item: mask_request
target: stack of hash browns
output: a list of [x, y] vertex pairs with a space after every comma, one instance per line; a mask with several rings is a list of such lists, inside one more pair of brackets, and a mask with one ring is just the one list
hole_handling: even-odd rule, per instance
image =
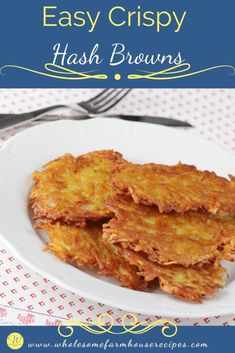
[[138, 165], [127, 162], [120, 153], [108, 150], [89, 153], [78, 157], [67, 154], [47, 164], [42, 171], [33, 173], [35, 184], [31, 191], [29, 200], [36, 228], [47, 231], [50, 240], [47, 248], [62, 260], [78, 267], [88, 267], [100, 274], [117, 278], [123, 286], [137, 290], [149, 290], [157, 285], [164, 291], [184, 300], [195, 302], [201, 302], [204, 296], [214, 296], [217, 289], [224, 287], [226, 270], [221, 266], [221, 260], [233, 261], [235, 250], [235, 178], [226, 179], [208, 171], [199, 171], [193, 166], [181, 164], [170, 166], [154, 164]]

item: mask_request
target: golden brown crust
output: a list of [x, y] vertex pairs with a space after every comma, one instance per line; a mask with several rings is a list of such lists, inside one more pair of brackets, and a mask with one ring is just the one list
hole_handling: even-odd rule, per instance
[[113, 195], [113, 191], [109, 181], [114, 168], [125, 162], [120, 153], [109, 150], [89, 153], [76, 158], [69, 154], [67, 154], [47, 164], [42, 171], [33, 173], [33, 177], [35, 184], [31, 191], [29, 200], [34, 214], [34, 218], [46, 218], [55, 221], [59, 221], [67, 223], [74, 223], [84, 227], [86, 219], [93, 220], [97, 220], [112, 216], [112, 214], [105, 205], [107, 198]]
[[[221, 213], [219, 213], [215, 216], [217, 221], [221, 224], [229, 238], [230, 238], [230, 242], [229, 245], [232, 253], [235, 254], [235, 217], [233, 217], [227, 214]], [[213, 215], [212, 217], [214, 217]]]
[[129, 264], [121, 255], [120, 249], [119, 249], [112, 245], [104, 242], [102, 238], [102, 225], [99, 223], [94, 223], [90, 222], [85, 228], [79, 228], [75, 226], [67, 225], [62, 225], [58, 223], [53, 224], [42, 222], [37, 223], [37, 228], [43, 229], [48, 233], [50, 240], [48, 244], [47, 249], [51, 251], [62, 260], [72, 264], [78, 267], [88, 266], [89, 268], [98, 270], [98, 273], [102, 275], [111, 276], [115, 277], [120, 280], [121, 284], [126, 287], [141, 290], [145, 289], [147, 284], [144, 281], [142, 277], [137, 274], [137, 268]]
[[32, 209], [37, 228], [45, 230], [49, 235], [50, 240], [47, 248], [61, 259], [78, 267], [86, 266], [102, 275], [112, 276], [118, 279], [123, 286], [134, 289], [143, 290], [157, 278], [162, 290], [184, 300], [195, 302], [201, 302], [204, 296], [214, 296], [217, 289], [224, 286], [223, 276], [226, 271], [220, 265], [220, 260], [233, 261], [232, 255], [235, 251], [235, 178], [231, 176], [229, 180], [217, 176], [213, 173], [198, 171], [195, 167], [181, 164], [170, 166], [152, 164], [138, 165], [127, 163], [119, 153], [109, 150], [89, 153], [76, 158], [68, 154], [47, 164], [42, 171], [33, 173], [35, 184], [31, 191], [29, 202]]
[[164, 266], [150, 261], [144, 256], [131, 250], [123, 249], [123, 255], [129, 263], [138, 267], [140, 272], [140, 275], [144, 277], [146, 281], [151, 281], [158, 277], [161, 290], [174, 295], [183, 300], [201, 303], [204, 296], [211, 297], [215, 295], [217, 289], [221, 288], [226, 284], [223, 278], [226, 272], [224, 268], [220, 266], [214, 266], [213, 264], [205, 265], [201, 267], [185, 267], [178, 265], [174, 265]]
[[107, 205], [116, 217], [103, 226], [103, 238], [110, 243], [115, 244], [122, 244], [123, 247], [144, 252], [150, 260], [166, 265], [173, 264], [180, 264], [186, 266], [197, 264], [201, 264], [222, 259], [233, 260], [231, 253], [230, 239], [228, 234], [221, 223], [212, 217], [208, 217], [207, 212], [200, 212], [190, 211], [182, 215], [172, 212], [168, 214], [161, 214], [156, 207], [152, 207], [136, 204], [127, 197], [121, 196], [117, 199], [110, 200]]
[[133, 199], [136, 203], [141, 203], [147, 205], [154, 205], [158, 206], [160, 212], [169, 212], [173, 210], [179, 213], [183, 213], [189, 210], [195, 210], [204, 209], [210, 213], [215, 214], [219, 211], [235, 214], [235, 178], [230, 176], [230, 180], [217, 176], [214, 172], [196, 170], [196, 167], [179, 163], [179, 164], [172, 166], [153, 164], [138, 165], [129, 163], [119, 168], [113, 179], [113, 184], [118, 193], [131, 195]]

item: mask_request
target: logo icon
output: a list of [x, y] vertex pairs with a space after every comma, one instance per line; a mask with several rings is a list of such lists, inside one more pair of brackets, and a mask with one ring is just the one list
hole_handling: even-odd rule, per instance
[[22, 335], [23, 334], [21, 334], [17, 332], [12, 332], [7, 336], [6, 343], [9, 348], [13, 350], [17, 350], [21, 348], [22, 347], [24, 343], [24, 339]]

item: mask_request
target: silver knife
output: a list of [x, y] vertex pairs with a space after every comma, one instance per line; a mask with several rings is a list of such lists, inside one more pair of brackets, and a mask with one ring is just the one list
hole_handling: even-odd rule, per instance
[[[69, 119], [77, 120], [81, 120], [93, 118], [98, 117], [112, 118], [116, 118], [129, 121], [150, 123], [155, 124], [174, 127], [193, 127], [189, 122], [183, 121], [175, 119], [152, 116], [137, 115], [117, 114], [100, 115], [90, 114], [85, 114], [83, 115], [78, 115], [69, 117]], [[53, 115], [49, 115], [42, 117], [32, 116], [31, 113], [25, 114], [0, 114], [0, 130], [7, 129], [14, 126], [18, 126], [30, 121], [39, 120], [58, 120], [58, 116]]]
[[119, 114], [121, 115], [105, 115], [105, 117], [117, 118], [130, 121], [142, 122], [156, 124], [167, 126], [178, 127], [193, 127], [191, 124], [185, 121], [177, 120], [178, 119], [167, 118], [152, 116], [132, 115], [128, 115], [124, 114], [125, 115]]

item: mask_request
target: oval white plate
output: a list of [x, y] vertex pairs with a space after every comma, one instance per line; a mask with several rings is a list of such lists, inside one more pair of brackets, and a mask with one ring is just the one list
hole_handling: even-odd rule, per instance
[[104, 277], [100, 277], [88, 272], [79, 270], [59, 260], [48, 252], [44, 252], [44, 238], [33, 229], [28, 210], [28, 196], [32, 183], [31, 176], [32, 172], [39, 169], [46, 163], [67, 152], [77, 155], [100, 149], [113, 149], [123, 153], [124, 157], [131, 161], [140, 163], [151, 162], [173, 164], [179, 161], [195, 165], [201, 169], [212, 170], [221, 175], [235, 174], [235, 157], [214, 144], [186, 133], [156, 125], [129, 122], [113, 119], [96, 118], [91, 120], [81, 121], [60, 121], [48, 123], [28, 129], [12, 138], [6, 143], [0, 152], [0, 232], [2, 237], [13, 252], [32, 269], [67, 289], [96, 301], [131, 312], [153, 315], [160, 315], [170, 317], [196, 317], [229, 314], [235, 313], [235, 265], [226, 263], [229, 274], [228, 282], [224, 290], [219, 291], [214, 299], [206, 299], [203, 304], [193, 304], [184, 302], [157, 290], [152, 293], [144, 293], [122, 288], [114, 281]]

